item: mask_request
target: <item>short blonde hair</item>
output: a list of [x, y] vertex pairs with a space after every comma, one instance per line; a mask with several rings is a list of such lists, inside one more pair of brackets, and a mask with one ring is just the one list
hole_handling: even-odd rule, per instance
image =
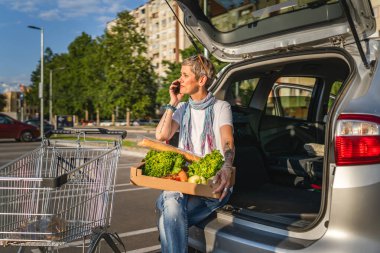
[[197, 79], [198, 81], [201, 76], [205, 76], [207, 77], [206, 86], [207, 88], [211, 84], [214, 78], [215, 74], [215, 68], [212, 62], [208, 59], [202, 55], [198, 54], [199, 55], [194, 55], [184, 60], [183, 61], [181, 65], [184, 66], [191, 66], [191, 70], [195, 75], [196, 81]]

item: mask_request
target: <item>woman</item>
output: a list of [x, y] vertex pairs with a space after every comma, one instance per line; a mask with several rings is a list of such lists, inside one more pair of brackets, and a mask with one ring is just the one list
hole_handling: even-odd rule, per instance
[[[227, 202], [231, 192], [230, 178], [234, 154], [234, 145], [231, 107], [227, 102], [216, 99], [208, 90], [214, 76], [215, 70], [212, 62], [200, 55], [196, 55], [184, 60], [181, 69], [181, 77], [169, 86], [170, 101], [162, 118], [156, 129], [156, 138], [161, 141], [170, 140], [175, 133], [180, 129], [179, 147], [201, 156], [209, 153], [215, 149], [219, 149], [224, 156], [225, 161], [221, 169], [215, 177], [214, 183], [220, 183], [213, 193], [221, 193], [220, 199], [207, 198], [183, 194], [179, 192], [163, 191], [156, 203], [160, 215], [158, 223], [162, 252], [174, 253], [187, 252], [188, 244], [188, 227], [198, 223], [207, 217], [218, 208], [222, 206]], [[187, 103], [180, 102], [186, 93], [191, 97]]]

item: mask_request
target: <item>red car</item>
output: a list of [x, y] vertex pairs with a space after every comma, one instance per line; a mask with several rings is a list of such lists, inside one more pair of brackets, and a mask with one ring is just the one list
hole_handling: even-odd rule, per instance
[[0, 139], [9, 138], [13, 138], [17, 140], [18, 141], [23, 141], [28, 142], [32, 141], [40, 136], [40, 131], [34, 126], [23, 123], [8, 116], [4, 114], [0, 113]]

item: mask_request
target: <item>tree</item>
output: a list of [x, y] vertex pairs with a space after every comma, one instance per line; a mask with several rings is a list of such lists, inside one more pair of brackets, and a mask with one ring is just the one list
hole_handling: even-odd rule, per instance
[[[25, 99], [28, 105], [33, 106], [38, 106], [38, 108], [40, 104], [39, 95], [39, 85], [41, 80], [40, 77], [41, 73], [40, 71], [41, 67], [41, 63], [40, 60], [36, 68], [32, 73], [31, 75], [31, 79], [32, 85], [31, 83], [30, 88], [25, 95]], [[48, 83], [49, 78], [46, 74], [46, 65], [44, 64], [44, 81], [43, 94], [45, 101], [47, 101], [49, 93], [48, 92], [48, 86], [44, 84]], [[47, 47], [44, 52], [44, 63], [48, 63], [50, 61], [51, 61], [54, 56], [53, 51], [48, 47]], [[44, 112], [48, 112], [47, 110], [48, 106], [47, 103], [44, 103]]]
[[[116, 106], [125, 110], [129, 108], [132, 113], [132, 117], [146, 117], [154, 114], [157, 85], [157, 78], [150, 63], [150, 59], [146, 58], [146, 42], [144, 37], [136, 31], [137, 26], [129, 13], [125, 11], [118, 14], [116, 25], [111, 31], [105, 31], [104, 35], [93, 39], [90, 35], [83, 33], [75, 39], [68, 47], [68, 53], [55, 54], [48, 48], [45, 52], [44, 61], [45, 73], [49, 73], [49, 70], [53, 70], [53, 114], [75, 114], [82, 118], [85, 111], [92, 115], [99, 109], [103, 117], [108, 117], [113, 114]], [[40, 62], [31, 76], [32, 85], [30, 91], [26, 96], [29, 105], [39, 105], [38, 90], [40, 79]], [[44, 74], [44, 99], [48, 102], [49, 87], [49, 74]], [[48, 103], [45, 103], [46, 113], [48, 108]]]
[[[59, 114], [63, 115], [68, 114], [83, 117], [85, 110], [89, 111], [90, 115], [95, 113], [94, 104], [97, 100], [98, 95], [99, 77], [104, 75], [102, 69], [102, 65], [97, 58], [98, 52], [98, 44], [97, 40], [92, 39], [90, 35], [83, 33], [68, 45], [68, 53], [57, 54], [53, 54], [51, 50], [46, 49], [45, 56], [45, 85], [44, 96], [47, 102], [49, 92], [49, 73], [52, 69], [53, 79], [53, 114]], [[37, 70], [32, 73], [32, 82], [31, 91], [27, 96], [33, 98], [38, 98], [39, 68], [39, 64]], [[49, 106], [46, 102], [44, 106]]]
[[65, 92], [65, 100], [70, 100], [70, 109], [71, 113], [84, 118], [84, 112], [89, 111], [92, 115], [95, 110], [94, 104], [97, 103], [101, 80], [98, 76], [103, 76], [103, 72], [104, 72], [102, 64], [96, 57], [99, 53], [98, 46], [98, 41], [84, 32], [79, 36], [69, 45], [67, 57], [65, 65], [64, 87], [63, 92]]
[[116, 106], [127, 109], [128, 107], [132, 112], [132, 117], [144, 117], [153, 115], [155, 107], [155, 99], [157, 88], [156, 82], [157, 78], [150, 63], [150, 60], [145, 57], [146, 51], [146, 42], [144, 37], [136, 31], [137, 26], [128, 11], [119, 12], [115, 27], [110, 31], [106, 32], [100, 43], [102, 59], [104, 59], [105, 73], [105, 83], [102, 90], [102, 108], [108, 115], [112, 114]]
[[162, 64], [166, 66], [167, 70], [165, 71], [166, 75], [163, 79], [160, 89], [158, 89], [156, 99], [156, 103], [159, 105], [164, 105], [168, 103], [170, 99], [169, 92], [168, 94], [169, 87], [172, 81], [178, 79], [180, 75], [181, 65], [180, 63], [171, 62], [167, 61], [163, 61]]

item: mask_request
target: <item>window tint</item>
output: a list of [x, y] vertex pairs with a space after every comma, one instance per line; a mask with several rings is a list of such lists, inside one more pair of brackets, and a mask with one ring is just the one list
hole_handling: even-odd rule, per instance
[[270, 115], [274, 116], [294, 118], [303, 120], [307, 120], [308, 116], [310, 102], [314, 86], [315, 86], [316, 80], [315, 78], [293, 77], [282, 77], [277, 80], [272, 89], [268, 97], [266, 109], [266, 115]]
[[0, 114], [0, 124], [10, 124], [13, 122], [11, 120], [4, 116], [1, 116]]
[[[312, 24], [323, 21], [330, 21], [337, 18], [340, 18], [343, 14], [338, 0], [325, 0], [327, 1], [313, 0], [283, 1], [267, 0], [254, 0], [249, 1], [245, 0], [209, 0], [208, 3], [209, 6], [207, 15], [218, 30], [222, 32], [228, 32], [243, 26], [247, 26], [254, 29], [260, 21], [281, 16], [288, 21], [277, 25], [280, 28], [271, 28], [274, 29], [278, 29], [283, 27], [283, 30], [299, 27]], [[294, 21], [300, 17], [296, 15], [304, 16], [305, 14], [312, 15], [297, 22]], [[199, 5], [203, 10], [203, 1], [198, 0]]]
[[229, 87], [228, 91], [227, 92], [227, 100], [231, 105], [236, 106], [244, 107], [248, 107], [251, 100], [253, 94], [256, 88], [259, 81], [259, 78], [253, 78], [251, 79], [241, 80], [233, 82]]

